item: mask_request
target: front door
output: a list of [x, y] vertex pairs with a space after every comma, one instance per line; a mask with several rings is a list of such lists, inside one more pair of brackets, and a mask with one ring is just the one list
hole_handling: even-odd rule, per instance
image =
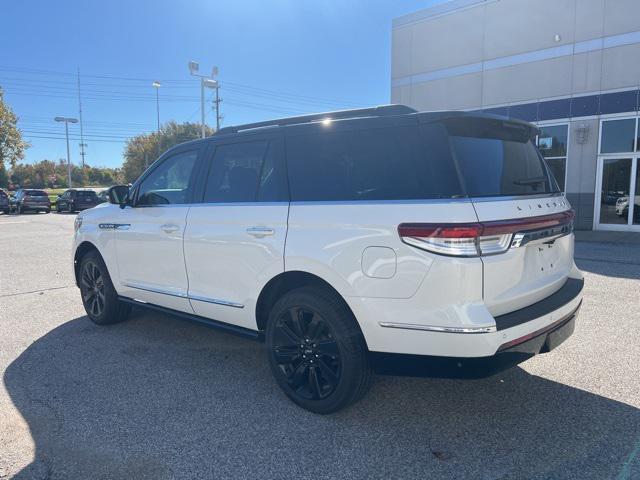
[[598, 229], [609, 230], [619, 230], [640, 231], [640, 156], [626, 156], [622, 155], [618, 157], [600, 157], [599, 162], [599, 168], [598, 183], [599, 187], [596, 214], [596, 222]]
[[183, 239], [187, 216], [194, 191], [195, 174], [198, 157], [198, 149], [187, 149], [172, 154], [154, 166], [133, 189], [133, 205], [121, 210], [121, 217], [116, 226], [116, 244], [121, 294], [144, 302], [191, 313], [192, 309], [187, 297], [188, 282], [183, 253]]
[[280, 139], [255, 135], [240, 142], [218, 143], [204, 170], [206, 175], [202, 203], [194, 205], [189, 211], [184, 243], [185, 260], [189, 275], [189, 298], [196, 314], [247, 328], [256, 328], [255, 304], [260, 292], [269, 279], [284, 271], [284, 248], [287, 229], [288, 193]]

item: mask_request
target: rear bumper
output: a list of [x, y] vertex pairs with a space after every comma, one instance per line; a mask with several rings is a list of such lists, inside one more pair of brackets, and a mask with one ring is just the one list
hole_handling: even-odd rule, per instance
[[562, 288], [548, 297], [530, 306], [495, 318], [491, 316], [484, 304], [472, 304], [452, 307], [446, 314], [456, 321], [440, 331], [434, 330], [440, 327], [424, 325], [411, 318], [409, 323], [402, 323], [405, 317], [398, 303], [391, 304], [380, 299], [366, 302], [366, 309], [362, 309], [362, 304], [355, 304], [353, 308], [356, 318], [365, 320], [360, 322], [370, 352], [428, 356], [462, 358], [492, 357], [500, 352], [517, 350], [524, 353], [534, 354], [544, 351], [544, 345], [551, 332], [559, 329], [574, 318], [581, 304], [584, 282], [582, 278], [569, 278]]
[[571, 336], [575, 328], [576, 319], [581, 303], [577, 308], [565, 318], [561, 319], [542, 332], [536, 332], [531, 336], [523, 339], [512, 345], [505, 344], [493, 355], [489, 357], [472, 358], [464, 357], [439, 357], [423, 355], [412, 355], [372, 352], [371, 357], [375, 370], [381, 374], [439, 377], [444, 378], [481, 378], [490, 376], [515, 366], [537, 354], [551, 351]]

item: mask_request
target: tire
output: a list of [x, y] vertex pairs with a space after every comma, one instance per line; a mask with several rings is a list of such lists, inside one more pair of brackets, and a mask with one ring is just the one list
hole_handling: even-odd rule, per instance
[[355, 318], [342, 299], [329, 289], [320, 287], [301, 287], [282, 296], [271, 310], [266, 329], [266, 345], [271, 370], [278, 384], [292, 401], [304, 409], [321, 414], [332, 413], [347, 407], [362, 398], [371, 386], [373, 375], [364, 338]]
[[49, 214], [51, 210], [49, 209], [47, 209], [43, 211], [47, 214]]
[[56, 212], [59, 214], [63, 213], [62, 212], [59, 204], [56, 203]]
[[19, 204], [16, 209], [18, 215], [22, 214], [23, 213], [23, 209]]
[[119, 299], [111, 280], [106, 266], [100, 255], [95, 251], [91, 251], [82, 257], [80, 268], [80, 277], [79, 282], [82, 300], [87, 315], [95, 324], [104, 325], [118, 323], [126, 320], [131, 310], [131, 305], [123, 302]]

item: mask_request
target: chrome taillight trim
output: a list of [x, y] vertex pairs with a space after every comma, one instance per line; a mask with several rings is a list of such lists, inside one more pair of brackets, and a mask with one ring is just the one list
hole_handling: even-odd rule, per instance
[[417, 223], [403, 223], [398, 226], [398, 233], [403, 242], [410, 245], [436, 254], [457, 257], [477, 257], [501, 254], [506, 252], [511, 248], [517, 248], [535, 241], [551, 242], [556, 239], [569, 234], [573, 232], [573, 221], [575, 213], [572, 209], [560, 213], [540, 216], [515, 219], [482, 222], [453, 224]]

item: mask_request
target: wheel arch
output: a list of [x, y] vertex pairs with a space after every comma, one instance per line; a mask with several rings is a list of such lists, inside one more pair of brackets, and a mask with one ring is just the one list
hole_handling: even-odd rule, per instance
[[295, 270], [283, 272], [272, 278], [262, 289], [256, 303], [256, 323], [259, 330], [261, 331], [265, 330], [270, 310], [283, 295], [297, 288], [308, 286], [316, 286], [324, 288], [330, 291], [345, 304], [351, 313], [356, 318], [353, 311], [344, 297], [335, 287], [325, 280], [315, 274], [304, 271]]
[[84, 240], [77, 248], [74, 253], [74, 259], [73, 264], [74, 270], [74, 274], [76, 285], [79, 286], [79, 281], [80, 265], [83, 257], [90, 252], [95, 250], [102, 259], [102, 255], [96, 245], [89, 241]]

